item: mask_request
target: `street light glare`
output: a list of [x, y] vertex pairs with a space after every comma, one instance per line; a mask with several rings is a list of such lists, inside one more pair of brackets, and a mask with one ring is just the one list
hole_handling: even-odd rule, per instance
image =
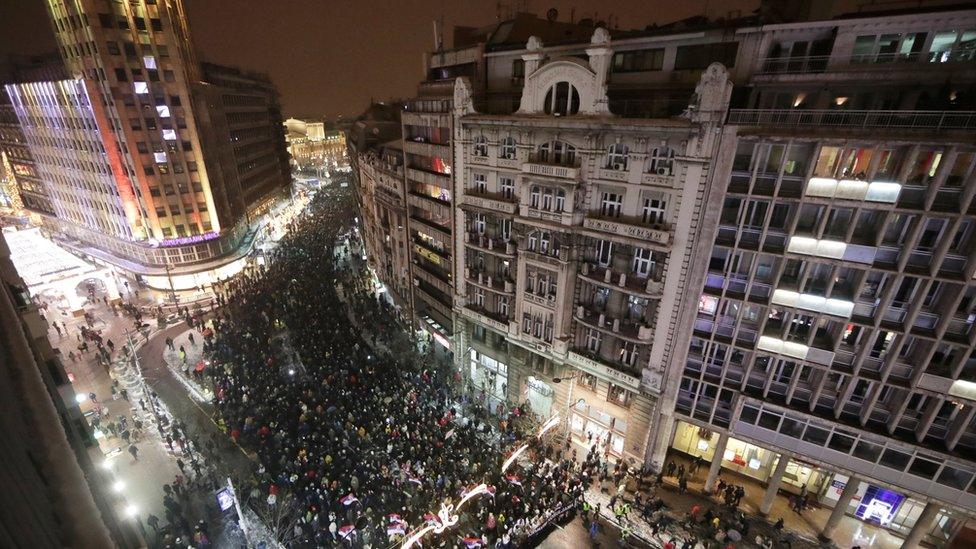
[[125, 483], [121, 480], [118, 480], [113, 483], [112, 489], [117, 493], [121, 493], [122, 491], [125, 487]]
[[289, 369], [288, 372], [289, 375], [293, 375], [295, 374], [295, 370], [293, 369]]
[[88, 400], [88, 396], [85, 394], [78, 393], [80, 394], [76, 394], [75, 399], [78, 404], [81, 404]]
[[129, 504], [125, 509], [125, 512], [128, 517], [134, 517], [138, 514], [138, 510], [139, 511], [137, 506], [133, 504]]

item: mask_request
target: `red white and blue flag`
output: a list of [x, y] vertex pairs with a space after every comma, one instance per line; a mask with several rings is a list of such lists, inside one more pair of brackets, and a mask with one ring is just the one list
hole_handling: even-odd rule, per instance
[[407, 523], [400, 521], [393, 521], [387, 528], [387, 532], [388, 536], [397, 535], [405, 535], [406, 531]]
[[484, 544], [481, 538], [471, 537], [466, 537], [462, 539], [462, 543], [469, 549], [474, 549], [483, 546]]
[[344, 525], [338, 529], [338, 533], [344, 538], [348, 537], [351, 534], [356, 530], [355, 526], [350, 524], [351, 525]]
[[423, 483], [421, 479], [417, 477], [413, 476], [408, 476], [407, 481], [415, 484], [421, 487]]
[[430, 513], [426, 513], [423, 518], [426, 524], [429, 525], [438, 525], [441, 523], [439, 518], [435, 515]]
[[522, 486], [521, 482], [516, 475], [512, 474], [510, 474], [505, 477], [510, 483], [520, 486]]
[[400, 515], [395, 513], [390, 513], [392, 514], [387, 515], [387, 517], [390, 523], [403, 521]]
[[348, 506], [354, 503], [360, 501], [351, 493], [347, 495], [339, 499], [339, 500], [343, 505]]

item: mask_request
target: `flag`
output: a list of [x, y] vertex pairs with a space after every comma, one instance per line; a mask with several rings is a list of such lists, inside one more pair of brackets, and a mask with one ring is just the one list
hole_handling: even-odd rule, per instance
[[388, 517], [390, 523], [397, 522], [401, 522], [402, 520], [401, 516], [395, 513], [392, 513], [386, 516]]
[[451, 429], [445, 436], [445, 439], [450, 438], [455, 433], [455, 429]]
[[418, 478], [413, 476], [409, 476], [407, 480], [421, 487], [423, 483], [421, 479]]
[[348, 537], [351, 533], [355, 531], [355, 526], [351, 524], [342, 526], [338, 529], [338, 533], [344, 538]]
[[431, 525], [440, 525], [440, 520], [437, 516], [430, 513], [426, 513], [423, 518], [426, 524]]
[[511, 483], [520, 486], [522, 486], [522, 484], [516, 475], [512, 474], [508, 475], [506, 475], [506, 479]]
[[493, 497], [494, 497], [496, 492], [496, 488], [492, 485], [488, 485], [490, 486], [487, 486], [487, 492]]
[[388, 536], [397, 535], [405, 535], [406, 531], [406, 523], [401, 521], [395, 521], [390, 524], [387, 528], [387, 532]]
[[339, 499], [339, 500], [343, 505], [348, 506], [354, 503], [360, 501], [351, 493], [347, 495]]
[[481, 538], [471, 537], [466, 537], [461, 540], [468, 549], [474, 549], [483, 545]]

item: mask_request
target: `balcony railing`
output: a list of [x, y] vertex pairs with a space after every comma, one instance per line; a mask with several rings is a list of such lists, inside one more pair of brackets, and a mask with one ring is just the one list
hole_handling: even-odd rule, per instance
[[629, 341], [640, 344], [647, 344], [650, 340], [652, 332], [650, 327], [641, 323], [619, 318], [613, 318], [606, 313], [589, 307], [585, 305], [578, 305], [574, 316], [581, 323], [605, 333]]
[[760, 74], [799, 74], [816, 73], [825, 72], [830, 56], [807, 56], [805, 57], [773, 57], [765, 59]]
[[841, 127], [854, 129], [883, 128], [930, 130], [967, 130], [976, 129], [976, 111], [921, 111], [899, 110], [818, 110], [796, 109], [731, 109], [728, 118], [728, 124], [763, 126], [810, 126]]

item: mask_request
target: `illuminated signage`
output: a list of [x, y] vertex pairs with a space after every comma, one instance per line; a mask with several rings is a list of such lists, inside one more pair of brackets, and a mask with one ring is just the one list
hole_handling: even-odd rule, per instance
[[155, 245], [165, 247], [179, 246], [197, 243], [216, 239], [220, 236], [218, 232], [209, 232], [203, 234], [164, 240], [160, 241]]

